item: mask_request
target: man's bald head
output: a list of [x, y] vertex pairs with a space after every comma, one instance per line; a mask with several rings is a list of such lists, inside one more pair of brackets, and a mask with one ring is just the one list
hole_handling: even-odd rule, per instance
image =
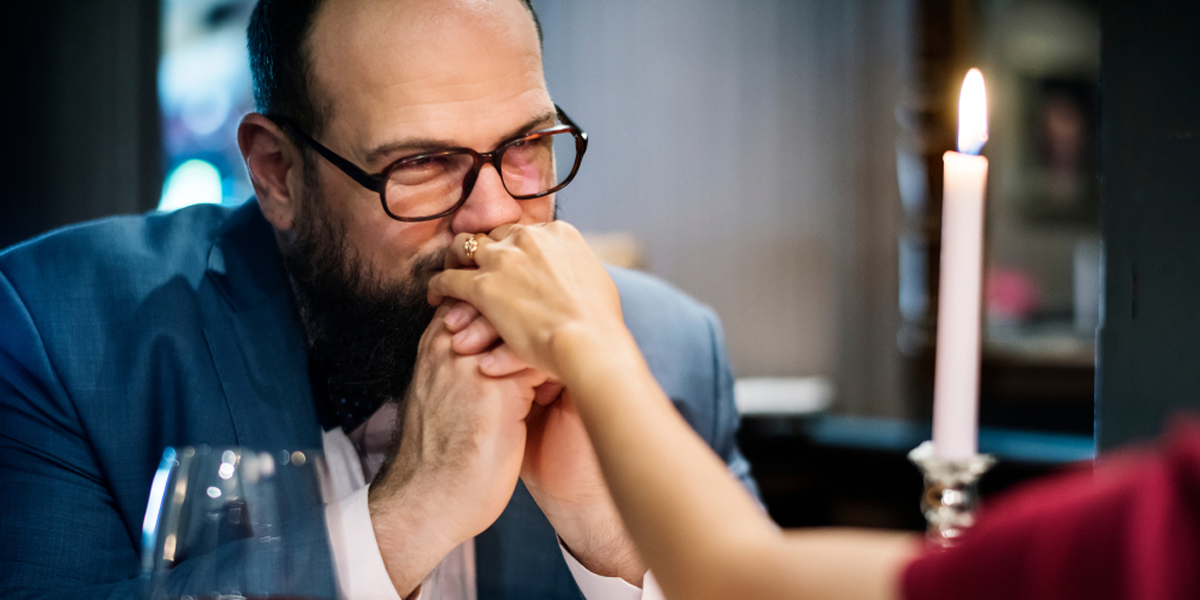
[[[254, 96], [257, 112], [273, 116], [286, 116], [301, 129], [318, 136], [326, 124], [329, 108], [328, 101], [319, 98], [314, 89], [311, 55], [307, 46], [316, 17], [324, 5], [339, 0], [259, 0], [252, 14], [247, 33]], [[517, 0], [531, 13], [540, 43], [542, 37], [541, 27], [530, 0]]]

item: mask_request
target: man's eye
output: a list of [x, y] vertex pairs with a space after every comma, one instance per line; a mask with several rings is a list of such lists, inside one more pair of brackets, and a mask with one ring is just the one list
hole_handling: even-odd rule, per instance
[[407, 169], [421, 169], [434, 167], [444, 165], [444, 157], [421, 157], [408, 160], [402, 163], [398, 168]]
[[403, 174], [409, 177], [413, 176], [432, 177], [439, 175], [444, 172], [449, 168], [450, 161], [449, 157], [441, 156], [432, 156], [430, 157], [419, 157], [402, 162], [393, 171], [394, 174]]
[[391, 172], [390, 181], [404, 185], [418, 185], [439, 179], [451, 169], [451, 156], [429, 156], [427, 157], [418, 157], [400, 162]]

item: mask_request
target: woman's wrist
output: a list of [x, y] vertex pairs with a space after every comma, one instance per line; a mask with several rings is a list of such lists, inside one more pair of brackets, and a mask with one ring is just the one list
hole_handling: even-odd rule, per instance
[[622, 369], [622, 365], [633, 365], [641, 361], [640, 352], [631, 334], [623, 323], [607, 327], [598, 327], [590, 325], [568, 326], [557, 332], [552, 343], [552, 351], [555, 358], [557, 375], [566, 387], [571, 388], [604, 372]]

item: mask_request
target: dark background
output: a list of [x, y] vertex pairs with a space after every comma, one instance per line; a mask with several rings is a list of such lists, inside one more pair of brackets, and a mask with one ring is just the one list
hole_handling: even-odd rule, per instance
[[1200, 85], [1200, 3], [1177, 0], [1109, 0], [1103, 4], [1100, 109], [1102, 231], [1106, 254], [1103, 326], [1099, 337], [1097, 392], [1097, 435], [1101, 450], [1158, 434], [1171, 414], [1180, 407], [1200, 408]]
[[159, 57], [159, 1], [130, 0], [41, 0], [3, 3], [0, 16], [0, 178], [0, 249], [59, 226], [114, 214], [143, 212], [156, 206], [161, 192], [164, 165], [155, 81]]

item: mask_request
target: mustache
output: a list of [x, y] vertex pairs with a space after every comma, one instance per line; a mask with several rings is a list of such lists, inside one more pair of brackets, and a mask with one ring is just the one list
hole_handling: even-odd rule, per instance
[[424, 280], [424, 283], [428, 284], [428, 278], [424, 275], [432, 276], [433, 273], [443, 270], [446, 260], [451, 251], [448, 245], [433, 251], [432, 251], [421, 257], [414, 262], [413, 273], [420, 273]]

